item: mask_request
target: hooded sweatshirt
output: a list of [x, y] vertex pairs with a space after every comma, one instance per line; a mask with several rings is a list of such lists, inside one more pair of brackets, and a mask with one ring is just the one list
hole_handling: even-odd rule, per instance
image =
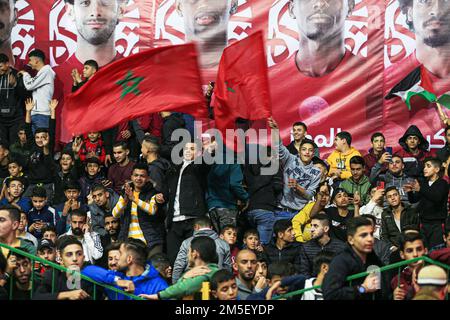
[[355, 156], [361, 156], [360, 152], [353, 147], [351, 147], [348, 151], [344, 153], [334, 150], [329, 156], [326, 161], [330, 165], [330, 170], [334, 169], [335, 170], [339, 169], [342, 171], [339, 179], [347, 179], [351, 177], [350, 164], [350, 159]]
[[219, 238], [218, 234], [213, 230], [208, 228], [204, 228], [193, 232], [193, 236], [183, 241], [174, 264], [172, 277], [173, 283], [176, 283], [183, 273], [187, 270], [188, 264], [188, 258], [187, 254], [192, 240], [197, 237], [202, 236], [206, 236], [214, 240], [216, 244], [216, 249], [218, 256], [218, 265], [221, 269], [225, 268], [231, 271], [231, 261], [230, 248], [227, 242]]
[[[8, 72], [0, 76], [0, 120], [5, 121], [5, 118], [9, 119], [19, 119], [23, 117], [23, 111], [21, 106], [23, 98], [23, 96], [26, 92], [21, 82], [17, 80], [17, 72], [14, 68], [10, 68], [10, 73]], [[14, 86], [10, 85], [9, 76], [11, 74], [16, 78], [16, 85]]]
[[[292, 155], [285, 146], [279, 143], [278, 149], [281, 167], [283, 171], [283, 195], [280, 204], [284, 207], [300, 211], [314, 196], [317, 188], [320, 182], [321, 172], [318, 168], [314, 166], [312, 162], [306, 165], [302, 162], [299, 156]], [[288, 186], [289, 179], [295, 179], [298, 184], [306, 190], [306, 195], [302, 196], [295, 190]]]
[[[115, 284], [116, 276], [122, 280], [130, 280], [134, 283], [135, 289], [133, 293], [134, 295], [145, 294], [155, 294], [160, 291], [166, 289], [168, 286], [165, 280], [160, 275], [158, 271], [150, 264], [147, 264], [144, 272], [138, 276], [129, 276], [117, 271], [109, 270], [93, 265], [87, 266], [82, 270], [82, 274], [98, 282], [112, 285], [118, 289], [123, 290], [123, 289]], [[129, 300], [131, 299], [121, 294], [116, 294], [113, 290], [104, 289], [110, 301], [111, 300]]]
[[148, 164], [149, 177], [154, 184], [154, 186], [157, 192], [167, 194], [168, 191], [166, 185], [166, 176], [167, 170], [171, 167], [171, 163], [165, 159], [161, 157]]
[[[431, 153], [427, 151], [429, 147], [429, 143], [423, 136], [421, 132], [415, 125], [411, 125], [406, 131], [403, 136], [399, 139], [399, 143], [402, 148], [403, 149], [396, 153], [401, 156], [403, 160], [405, 166], [404, 171], [407, 175], [416, 178], [423, 175], [423, 160], [426, 158], [431, 156]], [[417, 136], [419, 139], [418, 150], [419, 148], [419, 153], [415, 155], [410, 152], [406, 143], [406, 139], [410, 136]]]
[[31, 112], [31, 116], [38, 114], [50, 116], [50, 112], [49, 103], [53, 96], [54, 90], [54, 85], [55, 73], [49, 65], [44, 65], [38, 72], [35, 77], [31, 77], [26, 71], [23, 75], [23, 79], [24, 85], [27, 90], [32, 91], [33, 100], [36, 101], [36, 106]]
[[[354, 192], [358, 192], [361, 198], [361, 206], [362, 206], [368, 203], [370, 199], [370, 194], [371, 184], [367, 176], [363, 176], [360, 180], [361, 181], [355, 182], [352, 177], [346, 180], [341, 183], [340, 188], [344, 189], [350, 195], [356, 193]], [[348, 205], [349, 210], [354, 210], [354, 208], [353, 204]]]

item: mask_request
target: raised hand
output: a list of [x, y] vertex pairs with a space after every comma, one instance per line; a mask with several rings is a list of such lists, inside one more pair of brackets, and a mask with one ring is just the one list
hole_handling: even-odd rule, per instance
[[26, 111], [28, 112], [32, 111], [32, 109], [36, 106], [36, 102], [31, 98], [28, 98], [25, 102]]
[[49, 106], [52, 111], [56, 110], [56, 108], [58, 105], [59, 101], [56, 99], [52, 99], [49, 104]]

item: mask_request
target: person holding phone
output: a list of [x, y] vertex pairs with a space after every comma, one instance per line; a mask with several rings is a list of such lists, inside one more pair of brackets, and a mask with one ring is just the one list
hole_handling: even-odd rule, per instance
[[371, 147], [366, 155], [363, 157], [366, 165], [365, 168], [365, 175], [370, 177], [370, 173], [373, 167], [378, 163], [382, 165], [381, 173], [385, 173], [387, 170], [387, 165], [390, 160], [389, 153], [392, 157], [392, 148], [388, 147], [385, 147], [385, 137], [381, 132], [377, 132], [371, 135]]

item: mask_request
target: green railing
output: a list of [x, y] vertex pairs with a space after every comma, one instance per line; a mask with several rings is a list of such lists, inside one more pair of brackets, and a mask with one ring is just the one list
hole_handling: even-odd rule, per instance
[[[441, 262], [433, 260], [427, 256], [423, 256], [409, 260], [407, 260], [381, 267], [379, 270], [380, 273], [386, 271], [391, 270], [397, 268], [398, 282], [397, 286], [400, 287], [400, 278], [402, 267], [418, 261], [424, 261], [425, 263], [432, 264], [439, 266], [443, 268], [447, 271], [447, 276], [449, 279], [450, 273], [450, 266]], [[295, 291], [273, 297], [273, 300], [278, 300], [300, 295], [308, 291], [322, 288], [319, 286], [314, 286], [309, 288]], [[369, 275], [371, 273], [366, 271], [346, 277], [346, 281], [349, 281], [349, 285], [352, 286], [352, 280], [363, 278]], [[449, 293], [447, 293], [446, 298], [448, 301], [449, 297]]]
[[[30, 299], [32, 299], [34, 294], [35, 286], [35, 272], [34, 270], [35, 262], [39, 262], [41, 264], [52, 268], [52, 294], [55, 293], [55, 285], [56, 281], [55, 276], [55, 269], [77, 277], [77, 279], [82, 279], [89, 282], [93, 284], [93, 292], [92, 299], [97, 300], [97, 288], [103, 288], [114, 292], [116, 300], [118, 299], [118, 295], [120, 294], [129, 298], [133, 300], [145, 300], [142, 298], [137, 296], [108, 285], [97, 282], [75, 270], [70, 270], [62, 266], [57, 264], [33, 255], [29, 253], [13, 247], [0, 243], [0, 247], [3, 247], [11, 251], [21, 255], [30, 259], [31, 263], [32, 272], [31, 273], [31, 282]], [[12, 300], [14, 287], [14, 275], [10, 275], [9, 282], [9, 299]]]

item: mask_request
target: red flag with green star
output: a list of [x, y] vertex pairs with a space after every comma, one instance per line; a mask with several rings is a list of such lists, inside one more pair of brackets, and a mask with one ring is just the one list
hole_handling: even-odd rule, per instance
[[185, 45], [167, 46], [148, 50], [135, 54], [112, 63], [98, 71], [88, 82], [77, 91], [67, 96], [64, 107], [66, 112], [65, 125], [72, 134], [77, 135], [92, 131], [101, 131], [112, 127], [123, 121], [130, 120], [143, 115], [164, 111], [176, 111], [190, 114], [196, 117], [209, 117], [201, 87], [201, 80], [197, 60], [197, 54], [194, 43]]
[[[267, 69], [267, 65], [264, 47], [264, 42], [262, 32], [258, 31], [244, 39], [229, 46], [223, 52], [219, 66], [217, 79], [215, 84], [214, 97], [213, 103], [216, 127], [225, 137], [226, 129], [235, 129], [237, 119], [256, 120], [266, 119], [271, 116], [271, 105]], [[231, 148], [232, 141], [226, 141], [227, 146]]]

